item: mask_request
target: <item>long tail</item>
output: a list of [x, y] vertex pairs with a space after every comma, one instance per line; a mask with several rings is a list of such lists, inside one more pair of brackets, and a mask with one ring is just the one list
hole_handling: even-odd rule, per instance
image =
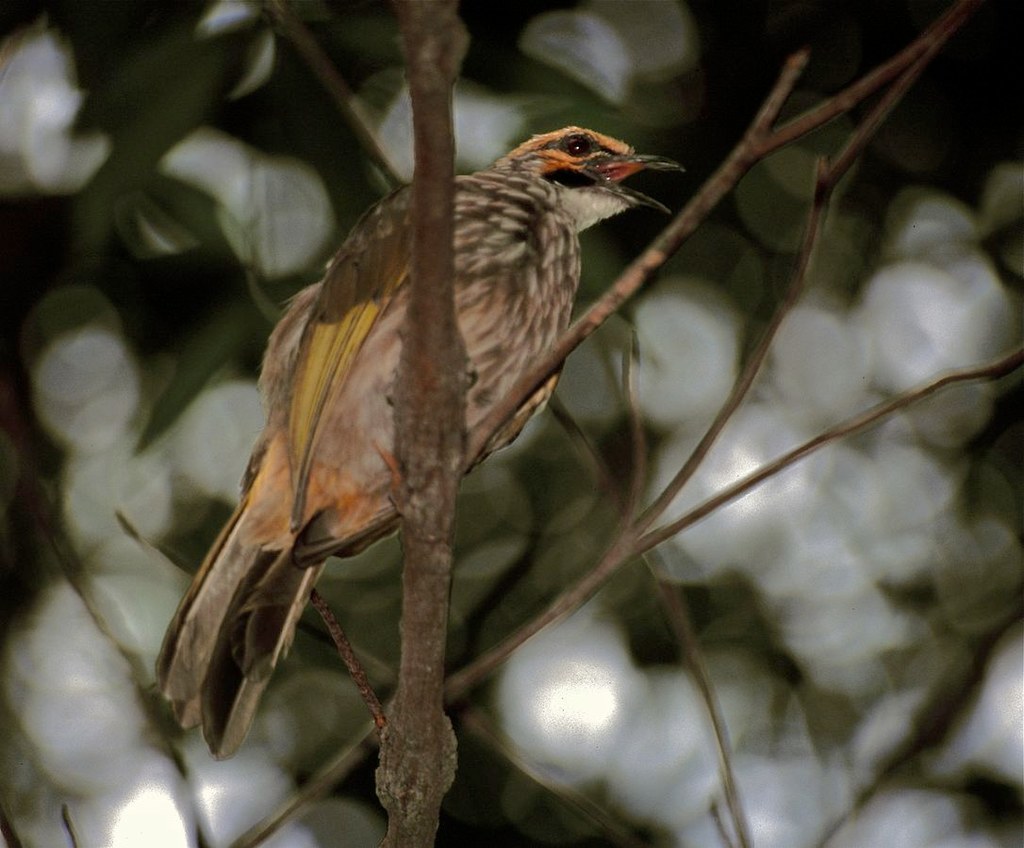
[[245, 521], [249, 497], [244, 497], [213, 545], [169, 626], [156, 666], [159, 689], [171, 701], [175, 717], [184, 728], [202, 724], [204, 736], [213, 754], [220, 759], [232, 755], [245, 738], [273, 669], [290, 645], [299, 618], [323, 565], [300, 569], [293, 561], [291, 547], [276, 551], [253, 542]]

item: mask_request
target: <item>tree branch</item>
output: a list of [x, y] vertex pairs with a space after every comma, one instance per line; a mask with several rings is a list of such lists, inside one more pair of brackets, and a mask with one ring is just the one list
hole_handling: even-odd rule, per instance
[[749, 169], [770, 154], [854, 108], [918, 62], [921, 69], [971, 17], [984, 0], [959, 0], [897, 55], [847, 88], [780, 128], [772, 129], [784, 104], [794, 88], [809, 58], [809, 50], [798, 51], [789, 58], [751, 125], [737, 146], [663, 232], [624, 270], [613, 284], [559, 339], [546, 356], [538, 360], [533, 368], [519, 380], [502, 402], [495, 405], [467, 447], [466, 455], [467, 467], [472, 465], [493, 436], [515, 413], [529, 396], [560, 367], [569, 354], [591, 334], [645, 283], [680, 247], [724, 196], [730, 192]]
[[637, 540], [636, 554], [646, 552], [701, 520], [728, 503], [742, 496], [761, 483], [810, 454], [833, 442], [865, 430], [897, 411], [930, 396], [952, 384], [984, 379], [993, 380], [1005, 376], [1024, 365], [1024, 348], [1019, 348], [996, 360], [977, 366], [951, 371], [915, 389], [910, 390], [848, 419], [796, 447], [756, 470], [691, 510], [680, 518], [647, 533]]
[[635, 525], [617, 536], [594, 568], [556, 598], [546, 610], [487, 652], [448, 678], [445, 689], [446, 701], [460, 700], [501, 664], [522, 644], [545, 627], [566, 616], [589, 598], [625, 563], [657, 546], [806, 456], [832, 442], [867, 429], [898, 410], [932, 395], [949, 385], [960, 382], [1000, 379], [1024, 365], [1024, 347], [989, 363], [948, 373], [920, 387], [901, 394], [822, 433], [755, 471], [669, 524], [637, 538]]
[[[527, 397], [588, 336], [642, 286], [697, 227], [749, 169], [763, 158], [860, 104], [902, 74], [917, 73], [979, 7], [984, 0], [958, 0], [941, 17], [898, 54], [845, 89], [799, 117], [773, 128], [809, 57], [805, 50], [791, 56], [743, 139], [663, 233], [620, 276], [604, 295], [590, 307], [487, 419], [477, 441], [467, 445], [462, 466], [471, 464], [490, 438]], [[615, 536], [594, 569], [552, 602], [546, 611], [448, 679], [443, 692], [447, 702], [459, 700], [494, 670], [523, 642], [549, 624], [573, 611], [596, 591], [619, 567], [749, 490], [768, 477], [831, 441], [866, 428], [898, 409], [931, 395], [953, 382], [998, 378], [1024, 365], [1024, 351], [1016, 351], [992, 364], [955, 371], [853, 418], [795, 449], [671, 524], [640, 534], [634, 521]], [[347, 772], [357, 755], [353, 750], [318, 773], [314, 781], [318, 789], [303, 788], [290, 810], [321, 794]], [[837, 156], [831, 169], [835, 175], [847, 167], [853, 153]], [[396, 0], [397, 8], [421, 4]], [[366, 744], [374, 739], [368, 730], [361, 743]], [[798, 267], [809, 253], [802, 250]], [[852, 151], [855, 139], [844, 149]]]
[[[544, 612], [447, 680], [446, 695], [454, 700], [461, 697], [530, 637], [583, 604], [620, 566], [649, 550], [825, 444], [868, 427], [889, 414], [935, 392], [952, 382], [996, 377], [1020, 367], [1019, 352], [979, 368], [969, 368], [946, 375], [918, 389], [903, 394], [835, 427], [788, 453], [669, 524], [652, 531], [647, 529], [663, 512], [693, 471], [749, 388], [767, 352], [773, 334], [802, 291], [807, 268], [819, 234], [822, 216], [836, 181], [853, 161], [848, 151], [861, 151], [883, 118], [942, 45], [963, 25], [982, 0], [961, 0], [884, 67], [886, 74], [873, 72], [837, 96], [847, 110], [894, 79], [895, 94], [884, 96], [858, 127], [834, 164], [820, 163], [803, 243], [791, 285], [767, 332], [724, 408], [692, 456], [649, 510], [614, 537], [604, 555], [590, 572], [556, 598]], [[710, 210], [754, 163], [794, 137], [790, 131], [783, 137], [770, 129], [807, 60], [806, 51], [791, 56], [763, 106], [738, 146], [664, 232], [620, 276], [609, 290], [560, 338], [551, 352], [510, 393], [517, 404], [554, 371], [566, 356], [631, 295], [660, 267]], [[838, 115], [831, 99], [802, 117], [801, 132], [807, 132]], [[502, 404], [486, 422], [500, 427], [508, 415]], [[470, 444], [466, 457], [475, 457], [476, 443]], [[481, 448], [489, 436], [489, 427], [484, 427]]]
[[454, 0], [397, 0], [395, 9], [402, 35], [413, 111], [415, 167], [412, 195], [413, 236], [411, 285], [401, 360], [395, 387], [396, 454], [402, 476], [393, 495], [401, 515], [404, 551], [401, 655], [398, 685], [389, 720], [381, 736], [381, 760], [377, 774], [378, 794], [390, 817], [384, 846], [407, 848], [433, 845], [441, 802], [455, 775], [455, 738], [442, 700], [456, 494], [462, 474], [464, 443], [466, 356], [455, 315], [453, 238], [454, 154], [451, 94], [467, 41]]

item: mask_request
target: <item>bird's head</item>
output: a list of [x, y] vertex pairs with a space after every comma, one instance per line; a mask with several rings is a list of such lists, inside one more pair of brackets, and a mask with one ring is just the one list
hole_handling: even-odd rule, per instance
[[530, 172], [562, 188], [562, 203], [576, 221], [579, 230], [632, 207], [647, 206], [668, 213], [664, 205], [642, 193], [621, 184], [625, 178], [643, 169], [682, 171], [682, 167], [674, 161], [660, 157], [636, 154], [633, 148], [623, 142], [592, 130], [571, 126], [557, 131], [534, 136], [494, 164], [496, 169]]

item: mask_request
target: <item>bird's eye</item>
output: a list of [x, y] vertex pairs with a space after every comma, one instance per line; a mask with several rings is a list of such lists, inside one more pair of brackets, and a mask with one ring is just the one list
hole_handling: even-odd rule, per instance
[[563, 147], [566, 152], [573, 156], [578, 157], [584, 156], [590, 153], [593, 146], [592, 141], [588, 136], [580, 134], [574, 134], [564, 138]]

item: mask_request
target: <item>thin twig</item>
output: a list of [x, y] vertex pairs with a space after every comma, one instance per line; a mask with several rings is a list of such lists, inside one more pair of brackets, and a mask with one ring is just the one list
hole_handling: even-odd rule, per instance
[[403, 181], [398, 177], [371, 128], [371, 124], [360, 101], [308, 28], [295, 13], [287, 0], [266, 0], [265, 7], [267, 14], [293, 46], [332, 98], [362, 146], [392, 187], [400, 185]]
[[595, 567], [554, 599], [547, 609], [447, 679], [445, 693], [449, 702], [463, 698], [526, 641], [541, 630], [572, 612], [588, 599], [625, 563], [648, 551], [709, 515], [727, 503], [740, 497], [760, 483], [829, 443], [864, 430], [896, 411], [931, 395], [951, 384], [983, 379], [992, 380], [1005, 376], [1024, 364], [1024, 347], [1002, 358], [980, 366], [953, 371], [918, 388], [904, 393], [849, 419], [801, 445], [754, 472], [669, 524], [636, 538], [630, 528], [616, 536]]
[[344, 631], [329, 605], [315, 587], [310, 593], [310, 602], [320, 615], [335, 645], [339, 655], [345, 665], [370, 713], [378, 733], [385, 727], [387, 720], [380, 701], [369, 681], [364, 669]]
[[722, 817], [718, 802], [714, 799], [710, 805], [709, 814], [713, 822], [725, 848], [734, 848], [734, 844]]
[[749, 848], [752, 844], [732, 767], [727, 729], [713, 685], [688, 608], [680, 593], [679, 588], [664, 578], [665, 569], [660, 563], [650, 562], [657, 557], [658, 551], [652, 551], [644, 557], [656, 581], [663, 607], [670, 625], [682, 650], [684, 662], [690, 670], [700, 693], [711, 723], [719, 766], [719, 774], [727, 807], [729, 811], [735, 834], [741, 848]]
[[631, 337], [630, 347], [623, 357], [623, 393], [626, 404], [631, 446], [631, 466], [630, 481], [623, 509], [624, 520], [633, 521], [647, 480], [647, 468], [648, 448], [643, 419], [640, 409], [638, 388], [636, 374], [638, 368], [640, 355], [638, 338], [634, 332]]
[[523, 774], [536, 783], [556, 795], [558, 799], [574, 810], [587, 820], [596, 823], [610, 842], [623, 848], [650, 848], [650, 843], [640, 839], [626, 829], [610, 812], [608, 806], [597, 802], [573, 787], [562, 785], [552, 785], [551, 780], [521, 757], [513, 747], [508, 744], [487, 714], [467, 706], [460, 711], [458, 718], [460, 725], [496, 751]]
[[371, 754], [376, 748], [377, 737], [374, 727], [368, 722], [363, 734], [348, 747], [339, 752], [326, 764], [300, 787], [296, 792], [271, 813], [231, 843], [230, 848], [257, 848], [261, 845], [309, 804], [326, 796]]
[[[638, 526], [642, 532], [649, 528], [665, 511], [702, 462], [726, 425], [747, 395], [761, 369], [780, 327], [804, 292], [810, 260], [820, 231], [821, 221], [828, 198], [828, 192], [816, 190], [805, 227], [803, 240], [791, 281], [783, 298], [727, 398], [704, 435], [678, 472], [638, 520]], [[821, 186], [823, 164], [819, 161], [817, 186]]]
[[875, 92], [881, 89], [927, 54], [929, 60], [974, 14], [985, 0], [958, 0], [901, 51], [849, 86], [803, 114], [778, 127], [771, 137], [769, 146], [760, 152], [763, 156], [804, 136], [838, 116], [847, 113]]
[[70, 809], [67, 803], [61, 804], [61, 820], [69, 841], [70, 848], [80, 848], [80, 842], [71, 816]]
[[819, 434], [758, 469], [694, 508], [678, 519], [645, 534], [637, 540], [635, 554], [646, 552], [706, 517], [726, 504], [740, 497], [765, 480], [777, 474], [806, 456], [829, 444], [867, 429], [895, 412], [934, 394], [951, 384], [979, 380], [994, 380], [1007, 375], [1024, 365], [1024, 348], [1020, 348], [1000, 358], [981, 365], [952, 371], [858, 414]]
[[556, 393], [550, 399], [547, 407], [577, 450], [577, 454], [586, 465], [601, 493], [613, 499], [619, 508], [622, 504], [620, 491], [607, 465], [603, 460], [599, 451], [561, 400]]

